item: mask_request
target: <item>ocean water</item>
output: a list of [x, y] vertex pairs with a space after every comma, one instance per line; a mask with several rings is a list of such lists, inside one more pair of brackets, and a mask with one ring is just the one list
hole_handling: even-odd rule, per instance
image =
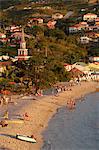
[[49, 122], [49, 124], [45, 131], [43, 133], [44, 140], [44, 144], [41, 150], [99, 150], [99, 92], [95, 93], [93, 93], [89, 95], [85, 96], [84, 100], [77, 103], [76, 108], [75, 110], [70, 111], [65, 107], [59, 109], [58, 111]]

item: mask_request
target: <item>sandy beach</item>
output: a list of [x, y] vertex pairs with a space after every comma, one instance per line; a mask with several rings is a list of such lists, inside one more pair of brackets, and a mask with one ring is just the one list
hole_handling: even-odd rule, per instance
[[[3, 148], [5, 148], [11, 150], [40, 150], [41, 146], [42, 148], [43, 140], [42, 133], [48, 125], [49, 120], [51, 119], [53, 115], [57, 112], [58, 108], [63, 107], [61, 106], [66, 106], [67, 101], [71, 99], [75, 99], [76, 101], [81, 98], [85, 95], [95, 91], [97, 86], [99, 86], [99, 82], [80, 82], [82, 83], [71, 87], [70, 86], [71, 90], [69, 91], [65, 91], [61, 93], [60, 93], [56, 96], [45, 96], [38, 100], [34, 100], [30, 101], [29, 105], [25, 105], [25, 107], [22, 107], [17, 113], [23, 115], [26, 111], [30, 117], [30, 121], [25, 121], [24, 124], [10, 124], [6, 127], [2, 128], [0, 125], [0, 150]], [[27, 135], [29, 136], [33, 134], [36, 137], [37, 141], [35, 144], [22, 141], [16, 139], [15, 136], [18, 133], [23, 135]], [[22, 100], [21, 98], [20, 100]]]

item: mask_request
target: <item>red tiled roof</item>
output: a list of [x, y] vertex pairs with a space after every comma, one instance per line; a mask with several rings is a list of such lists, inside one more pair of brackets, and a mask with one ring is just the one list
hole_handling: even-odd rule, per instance
[[83, 74], [83, 72], [76, 68], [74, 68], [69, 71], [74, 74], [74, 73], [79, 74]]
[[85, 16], [89, 15], [88, 16], [90, 15], [91, 16], [97, 15], [92, 13], [88, 13], [83, 16]]
[[65, 63], [64, 66], [71, 66], [71, 64], [69, 64]]

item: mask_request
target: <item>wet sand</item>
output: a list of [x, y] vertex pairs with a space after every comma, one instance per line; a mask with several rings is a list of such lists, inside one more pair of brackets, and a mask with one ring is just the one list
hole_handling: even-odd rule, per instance
[[[95, 91], [97, 86], [99, 86], [99, 82], [81, 82], [83, 83], [70, 87], [72, 90], [63, 92], [58, 94], [58, 96], [46, 96], [38, 100], [34, 100], [30, 101], [30, 103], [24, 107], [20, 108], [22, 109], [18, 111], [17, 114], [21, 114], [21, 115], [27, 112], [30, 117], [30, 121], [25, 121], [24, 124], [10, 124], [6, 127], [4, 128], [0, 127], [0, 148], [4, 147], [12, 150], [40, 150], [41, 146], [42, 148], [43, 140], [42, 133], [47, 126], [49, 121], [54, 114], [55, 114], [59, 107], [66, 106], [67, 101], [71, 99], [75, 99], [77, 101], [78, 99], [83, 97], [84, 95]], [[31, 135], [33, 134], [36, 138], [38, 143], [34, 144], [22, 141], [15, 139], [15, 136], [17, 133], [30, 136]]]

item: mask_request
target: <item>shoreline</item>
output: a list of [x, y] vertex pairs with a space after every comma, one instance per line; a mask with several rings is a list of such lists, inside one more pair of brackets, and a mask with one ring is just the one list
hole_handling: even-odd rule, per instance
[[[99, 82], [95, 82], [91, 81], [93, 82], [81, 82], [81, 86], [80, 84], [70, 87], [73, 90], [69, 91], [65, 91], [61, 93], [58, 93], [58, 96], [45, 96], [38, 100], [30, 101], [30, 104], [19, 110], [18, 114], [24, 114], [24, 112], [26, 112], [28, 113], [30, 117], [30, 121], [25, 121], [25, 123], [21, 125], [17, 124], [11, 124], [4, 128], [0, 127], [0, 134], [3, 136], [0, 136], [0, 148], [4, 147], [13, 150], [32, 150], [32, 149], [36, 150], [40, 150], [43, 144], [43, 140], [42, 133], [48, 125], [48, 124], [50, 120], [57, 111], [57, 110], [63, 106], [66, 106], [67, 101], [71, 99], [73, 99], [77, 102], [79, 99], [92, 92], [95, 92], [96, 88], [96, 86], [99, 86]], [[37, 143], [35, 144], [30, 143], [21, 141], [14, 138], [13, 138], [17, 133], [25, 135], [32, 135], [32, 134], [36, 137], [37, 141]]]

